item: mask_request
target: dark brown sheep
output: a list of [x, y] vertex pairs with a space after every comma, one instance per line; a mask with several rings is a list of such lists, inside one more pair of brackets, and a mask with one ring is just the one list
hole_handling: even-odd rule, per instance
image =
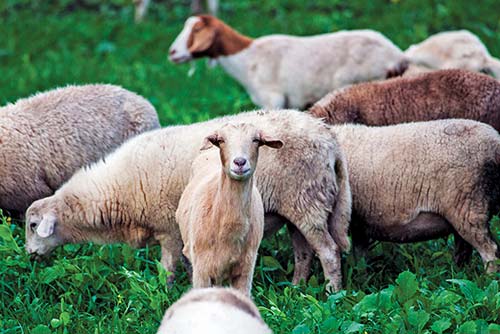
[[426, 121], [450, 118], [464, 118], [483, 122], [491, 125], [498, 131], [500, 127], [500, 82], [486, 75], [462, 70], [453, 69], [426, 73], [413, 77], [396, 78], [380, 82], [362, 83], [332, 92], [313, 105], [309, 111], [314, 116], [324, 118], [326, 122], [331, 124], [356, 123], [378, 126], [420, 121]]

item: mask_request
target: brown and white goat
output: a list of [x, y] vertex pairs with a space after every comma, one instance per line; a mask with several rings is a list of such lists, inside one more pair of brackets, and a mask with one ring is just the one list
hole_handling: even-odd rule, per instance
[[215, 161], [210, 161], [210, 152], [201, 155], [193, 163], [193, 176], [181, 197], [176, 214], [176, 219], [179, 225], [184, 246], [183, 253], [191, 262], [193, 269], [193, 288], [200, 288], [222, 285], [226, 281], [235, 288], [250, 296], [253, 274], [257, 253], [264, 232], [264, 211], [261, 196], [253, 180], [253, 174], [257, 165], [259, 146], [265, 145], [272, 148], [281, 148], [283, 144], [280, 140], [272, 139], [252, 125], [243, 123], [234, 125], [227, 124], [206, 138], [202, 151], [214, 146], [218, 147], [220, 158]]
[[253, 39], [239, 33], [217, 18], [206, 15], [188, 17], [183, 29], [170, 47], [169, 58], [173, 63], [183, 63], [196, 58], [207, 57], [217, 61], [227, 72], [244, 86], [254, 103], [259, 106], [269, 108], [303, 108], [314, 103], [330, 91], [353, 83], [383, 79], [401, 74], [406, 69], [407, 61], [402, 51], [382, 34], [371, 30], [341, 31], [327, 34], [305, 37], [300, 37], [285, 35], [272, 35]]

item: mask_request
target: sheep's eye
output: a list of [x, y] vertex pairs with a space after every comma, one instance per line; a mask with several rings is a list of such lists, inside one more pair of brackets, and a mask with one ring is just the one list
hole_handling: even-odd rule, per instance
[[223, 139], [219, 139], [218, 142], [219, 144], [223, 144], [225, 141]]
[[36, 223], [31, 223], [30, 226], [31, 231], [34, 232], [35, 232], [35, 229], [37, 225]]
[[256, 138], [254, 140], [253, 138], [253, 143], [258, 143], [256, 144], [260, 143], [260, 139]]

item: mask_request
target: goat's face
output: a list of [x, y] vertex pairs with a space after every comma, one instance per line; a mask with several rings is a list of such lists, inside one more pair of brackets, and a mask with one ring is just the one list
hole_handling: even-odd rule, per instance
[[26, 249], [29, 254], [42, 256], [50, 253], [53, 249], [62, 244], [63, 244], [62, 239], [57, 233], [58, 227], [58, 219], [56, 211], [51, 202], [52, 196], [34, 202], [28, 209], [26, 213], [25, 227], [26, 235]]
[[280, 148], [284, 145], [281, 140], [272, 138], [252, 125], [248, 124], [227, 124], [211, 135], [205, 138], [205, 142], [202, 149], [207, 149], [213, 145], [219, 148], [221, 161], [224, 172], [231, 178], [235, 180], [245, 180], [251, 177], [256, 169], [259, 147], [264, 145], [276, 149]]
[[187, 19], [183, 29], [172, 44], [169, 50], [169, 60], [175, 63], [182, 63], [187, 62], [195, 58], [205, 56], [204, 52], [206, 52], [214, 43], [216, 36], [217, 29], [212, 16], [204, 15], [202, 16], [194, 16]]

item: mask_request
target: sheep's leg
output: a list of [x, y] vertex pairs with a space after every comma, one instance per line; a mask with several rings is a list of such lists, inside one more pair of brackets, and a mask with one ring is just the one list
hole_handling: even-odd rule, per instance
[[213, 286], [211, 278], [206, 275], [203, 275], [196, 264], [194, 264], [193, 267], [193, 273], [192, 284], [193, 288], [207, 288]]
[[287, 102], [285, 96], [281, 93], [276, 93], [271, 90], [266, 90], [264, 87], [260, 90], [265, 93], [250, 94], [250, 97], [253, 103], [257, 105], [265, 108], [274, 109], [281, 109], [287, 107]]
[[168, 283], [171, 284], [175, 281], [175, 276], [176, 266], [182, 253], [182, 241], [174, 236], [167, 234], [157, 235], [156, 238], [159, 242], [161, 247], [161, 262], [166, 271], [170, 272], [171, 274], [168, 278]]
[[217, 0], [207, 0], [207, 4], [210, 15], [211, 13], [213, 16], [217, 16], [219, 1]]
[[311, 265], [313, 258], [313, 251], [312, 249], [300, 231], [295, 226], [291, 224], [286, 224], [292, 241], [294, 256], [295, 267], [294, 270], [294, 274], [292, 282], [293, 284], [298, 285], [302, 279], [307, 282], [310, 272]]
[[487, 273], [492, 273], [497, 271], [497, 265], [493, 262], [499, 259], [499, 247], [491, 235], [488, 224], [489, 220], [487, 214], [478, 214], [470, 213], [468, 216], [468, 221], [475, 222], [479, 222], [479, 224], [474, 224], [467, 222], [463, 224], [454, 224], [453, 222], [461, 221], [455, 218], [449, 220], [459, 235], [467, 242], [479, 252], [485, 267]]
[[458, 233], [454, 232], [454, 237], [455, 249], [454, 260], [456, 264], [461, 266], [462, 265], [469, 262], [472, 254], [472, 246], [463, 239]]
[[351, 222], [351, 235], [353, 247], [354, 255], [356, 261], [366, 257], [368, 252], [368, 249], [370, 245], [370, 240], [369, 236], [365, 232], [366, 227], [361, 224], [356, 224], [354, 218]]
[[192, 0], [191, 3], [191, 13], [194, 14], [199, 14], [203, 12], [202, 0]]
[[142, 21], [146, 14], [149, 4], [150, 0], [134, 0], [135, 10], [135, 22], [138, 23]]
[[285, 218], [280, 215], [273, 213], [268, 213], [270, 214], [265, 214], [264, 233], [264, 237], [267, 237], [273, 235], [278, 231], [280, 230], [282, 226], [288, 222]]
[[326, 227], [321, 227], [313, 226], [313, 224], [304, 224], [310, 228], [300, 229], [300, 226], [296, 226], [302, 233], [309, 244], [319, 257], [324, 273], [325, 279], [327, 282], [327, 290], [339, 291], [342, 285], [341, 262], [340, 248], [337, 245], [329, 233]]

